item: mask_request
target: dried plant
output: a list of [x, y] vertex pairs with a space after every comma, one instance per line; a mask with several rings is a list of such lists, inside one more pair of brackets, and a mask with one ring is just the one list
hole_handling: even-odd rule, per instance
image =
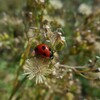
[[[15, 51], [12, 58], [10, 59], [13, 59], [16, 55], [15, 54], [21, 54], [22, 52], [21, 58], [19, 62], [19, 66], [15, 75], [14, 83], [12, 92], [9, 98], [9, 100], [15, 99], [20, 98], [22, 94], [23, 95], [23, 99], [25, 99], [29, 97], [30, 100], [32, 99], [37, 100], [35, 99], [51, 100], [55, 98], [55, 96], [58, 96], [62, 100], [66, 100], [66, 98], [69, 100], [80, 100], [84, 99], [83, 88], [82, 80], [83, 81], [85, 80], [83, 79], [89, 80], [90, 84], [95, 87], [99, 87], [100, 83], [100, 70], [99, 66], [100, 44], [100, 33], [99, 35], [100, 29], [100, 10], [94, 9], [86, 4], [81, 4], [77, 10], [79, 12], [75, 12], [72, 19], [68, 18], [68, 12], [64, 10], [68, 8], [64, 5], [66, 4], [66, 0], [63, 1], [63, 3], [59, 0], [58, 1], [50, 0], [27, 0], [27, 2], [24, 6], [24, 11], [22, 11], [22, 13], [23, 19], [18, 18], [14, 17], [10, 18], [10, 16], [6, 16], [1, 23], [10, 24], [14, 29], [14, 36], [10, 37], [6, 32], [4, 34], [0, 35], [0, 47], [3, 47], [2, 48], [1, 52], [5, 47], [9, 50]], [[41, 57], [41, 55], [36, 55], [34, 48], [38, 45], [43, 43], [46, 44], [53, 50], [54, 55], [53, 59], [49, 58]], [[70, 27], [73, 27], [69, 33], [69, 31], [65, 31], [68, 25], [69, 27], [71, 22], [74, 24]], [[16, 26], [23, 26], [23, 29], [19, 31], [17, 30]], [[20, 51], [20, 47], [18, 49], [18, 46], [23, 46], [24, 47], [24, 51]], [[14, 44], [17, 49], [12, 49], [12, 44]], [[24, 35], [19, 35], [16, 33], [20, 33], [21, 31]], [[20, 89], [20, 94], [18, 93], [18, 89]], [[90, 96], [89, 97], [85, 96], [86, 98], [90, 98], [92, 100]], [[54, 3], [58, 3], [57, 7]], [[9, 19], [10, 20], [5, 20], [5, 19]], [[72, 31], [73, 34], [71, 34]], [[8, 39], [10, 38], [11, 40]]]

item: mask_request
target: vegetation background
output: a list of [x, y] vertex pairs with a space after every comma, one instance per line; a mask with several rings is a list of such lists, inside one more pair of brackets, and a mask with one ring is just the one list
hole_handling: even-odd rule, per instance
[[[25, 50], [26, 38], [25, 32], [27, 31], [27, 25], [32, 24], [32, 26], [39, 27], [42, 25], [42, 21], [45, 20], [49, 21], [54, 30], [58, 28], [62, 28], [61, 33], [62, 31], [64, 38], [65, 36], [66, 43], [61, 51], [58, 50], [57, 53], [59, 55], [59, 59], [58, 60], [61, 64], [75, 66], [81, 66], [86, 65], [89, 61], [91, 64], [91, 60], [94, 63], [91, 59], [95, 60], [95, 57], [99, 58], [100, 54], [100, 0], [0, 0], [0, 100], [8, 100], [13, 91], [12, 91], [14, 87], [17, 83], [15, 85], [14, 80], [18, 73], [19, 80], [22, 80], [24, 76], [23, 75], [23, 70], [19, 69], [19, 65], [21, 57], [21, 56]], [[58, 86], [61, 90], [61, 92], [57, 91], [52, 91], [54, 92], [49, 91], [45, 85], [36, 85], [34, 81], [27, 80], [22, 84], [20, 83], [18, 87], [17, 85], [18, 90], [14, 93], [12, 100], [100, 100], [100, 81], [99, 79], [95, 80], [91, 80], [83, 77], [76, 73], [76, 74], [72, 71], [70, 75], [73, 75], [73, 79], [66, 79], [66, 81], [62, 79], [56, 82], [60, 84]], [[96, 67], [100, 67], [100, 60], [98, 60], [95, 64]], [[92, 73], [87, 74], [88, 77], [95, 77], [92, 75], [96, 74], [91, 72]], [[100, 77], [100, 72], [99, 75], [95, 76], [96, 77]], [[19, 74], [17, 70], [21, 70]], [[29, 15], [27, 17], [27, 13], [28, 11]], [[65, 84], [67, 84], [67, 90]], [[32, 13], [32, 19], [31, 16], [31, 11]], [[94, 65], [91, 66], [94, 67]]]

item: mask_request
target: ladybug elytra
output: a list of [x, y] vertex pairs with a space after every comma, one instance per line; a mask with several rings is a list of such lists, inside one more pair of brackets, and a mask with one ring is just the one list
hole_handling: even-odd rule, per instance
[[53, 58], [53, 51], [51, 51], [51, 49], [47, 46], [49, 45], [44, 44], [40, 44], [36, 46], [35, 49], [35, 54], [40, 55], [43, 57], [48, 58]]

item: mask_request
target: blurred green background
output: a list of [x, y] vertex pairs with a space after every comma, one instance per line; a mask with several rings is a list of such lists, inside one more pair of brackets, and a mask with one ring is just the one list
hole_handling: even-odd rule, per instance
[[[37, 24], [41, 23], [40, 18], [41, 16], [45, 19], [49, 20], [54, 27], [54, 28], [58, 27], [62, 27], [63, 33], [65, 37], [67, 44], [62, 51], [58, 52], [60, 56], [60, 61], [62, 64], [77, 65], [83, 65], [87, 63], [89, 59], [93, 59], [96, 55], [100, 56], [100, 2], [99, 0], [38, 0], [43, 3], [45, 1], [45, 4], [41, 5], [37, 5], [35, 6], [39, 9], [34, 10], [37, 12], [33, 15]], [[0, 100], [8, 100], [9, 97], [11, 93], [13, 86], [13, 81], [16, 75], [16, 71], [18, 68], [20, 59], [22, 54], [24, 50], [25, 40], [24, 30], [25, 28], [23, 23], [24, 19], [24, 14], [25, 8], [27, 4], [27, 0], [0, 0]], [[96, 100], [100, 100], [100, 82], [97, 81], [93, 82], [90, 81], [77, 75], [74, 76], [76, 79], [77, 77], [80, 84], [81, 92], [80, 98], [77, 99], [77, 97], [75, 91], [70, 94], [68, 94], [72, 96], [72, 99], [70, 97], [68, 100]], [[46, 94], [47, 93], [43, 92], [47, 90], [42, 87], [38, 87], [33, 83], [35, 82], [27, 81], [20, 89], [16, 94], [13, 99], [14, 100], [44, 100], [44, 98]], [[56, 93], [51, 95], [53, 96], [48, 100], [67, 100], [65, 96], [64, 98], [63, 96]], [[20, 78], [21, 80], [23, 77], [22, 72]], [[100, 66], [100, 61], [99, 59], [98, 66]], [[82, 8], [82, 4], [86, 6], [85, 7]], [[85, 12], [81, 9], [86, 9]], [[79, 39], [81, 35], [82, 39]], [[75, 98], [73, 99], [73, 95]], [[44, 11], [44, 13], [41, 12]], [[45, 100], [47, 100], [46, 97]], [[83, 41], [86, 40], [85, 42]], [[36, 88], [33, 87], [35, 86]]]

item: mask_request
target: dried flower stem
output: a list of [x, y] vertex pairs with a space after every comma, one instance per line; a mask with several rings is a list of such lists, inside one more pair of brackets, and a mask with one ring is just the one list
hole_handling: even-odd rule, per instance
[[[98, 78], [94, 78], [88, 77], [82, 74], [83, 73], [85, 73], [95, 70], [95, 68], [90, 69], [88, 66], [89, 65], [79, 66], [74, 66], [62, 65], [60, 64], [61, 69], [63, 67], [64, 68], [71, 69], [78, 74], [83, 77], [90, 80], [96, 80]], [[78, 69], [86, 69], [82, 71], [77, 70]]]
[[81, 72], [75, 69], [73, 69], [75, 72], [84, 78], [90, 80], [96, 80], [98, 78], [91, 78], [86, 76], [81, 73], [79, 73]]
[[21, 70], [24, 64], [26, 59], [28, 56], [31, 45], [31, 43], [33, 42], [29, 41], [27, 47], [24, 52], [21, 59], [20, 63], [20, 67], [19, 65], [16, 76], [14, 82], [15, 85], [14, 86], [11, 94], [9, 100], [13, 99], [12, 98], [19, 88], [23, 83], [26, 79], [26, 77], [23, 79], [22, 79], [21, 83], [18, 79], [18, 77]]
[[74, 66], [64, 65], [60, 64], [60, 67], [71, 69], [75, 68], [78, 69], [82, 69], [87, 68], [85, 64], [85, 66]]

